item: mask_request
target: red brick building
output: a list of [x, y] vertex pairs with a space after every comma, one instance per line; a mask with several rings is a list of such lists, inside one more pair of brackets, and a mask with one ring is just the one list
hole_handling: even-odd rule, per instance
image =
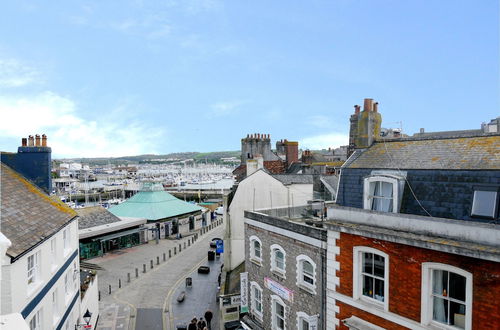
[[327, 291], [327, 329], [500, 329], [500, 236], [499, 207], [500, 185], [500, 134], [475, 134], [469, 135], [378, 141], [365, 150], [357, 150], [342, 168], [336, 203], [328, 206]]

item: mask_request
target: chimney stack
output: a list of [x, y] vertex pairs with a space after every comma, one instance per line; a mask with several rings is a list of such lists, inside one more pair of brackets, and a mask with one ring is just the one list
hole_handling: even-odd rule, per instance
[[27, 138], [22, 138], [22, 147], [27, 147]]
[[367, 111], [369, 112], [373, 111], [373, 99], [369, 98], [365, 98], [364, 101], [364, 106], [363, 111]]
[[39, 134], [36, 134], [35, 137], [35, 145], [36, 147], [40, 147], [41, 145], [41, 139]]
[[28, 147], [33, 147], [34, 145], [34, 137], [31, 135], [29, 135], [28, 140]]
[[47, 147], [47, 137], [44, 133], [42, 136], [42, 147]]
[[298, 142], [285, 140], [285, 151], [287, 168], [293, 163], [299, 162], [298, 161]]

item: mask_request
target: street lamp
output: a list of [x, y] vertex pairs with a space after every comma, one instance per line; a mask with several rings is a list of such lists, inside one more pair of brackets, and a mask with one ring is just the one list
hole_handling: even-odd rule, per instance
[[91, 319], [92, 314], [87, 308], [87, 310], [83, 316], [83, 318], [86, 323], [87, 324], [76, 324], [75, 326], [75, 330], [77, 330], [81, 327], [83, 326], [85, 328], [90, 328], [89, 324]]

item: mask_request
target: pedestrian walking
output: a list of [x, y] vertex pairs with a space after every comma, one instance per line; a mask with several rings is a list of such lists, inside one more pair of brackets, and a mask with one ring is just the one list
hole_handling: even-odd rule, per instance
[[201, 330], [203, 330], [204, 326], [205, 328], [207, 324], [206, 323], [203, 319], [203, 317], [200, 317], [200, 318], [197, 324], [198, 325], [198, 329]]
[[213, 317], [213, 312], [212, 314], [211, 310], [207, 310], [204, 315], [205, 319], [207, 324], [208, 330], [211, 330], [211, 321]]
[[197, 319], [195, 318], [193, 318], [188, 326], [188, 330], [197, 330]]

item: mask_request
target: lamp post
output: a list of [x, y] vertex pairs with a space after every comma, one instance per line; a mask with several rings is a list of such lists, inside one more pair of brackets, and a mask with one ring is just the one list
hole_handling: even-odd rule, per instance
[[89, 324], [91, 319], [92, 314], [87, 308], [87, 310], [83, 316], [83, 318], [86, 323], [87, 324], [76, 324], [75, 326], [75, 330], [77, 330], [81, 328], [83, 326], [85, 328], [90, 328]]

